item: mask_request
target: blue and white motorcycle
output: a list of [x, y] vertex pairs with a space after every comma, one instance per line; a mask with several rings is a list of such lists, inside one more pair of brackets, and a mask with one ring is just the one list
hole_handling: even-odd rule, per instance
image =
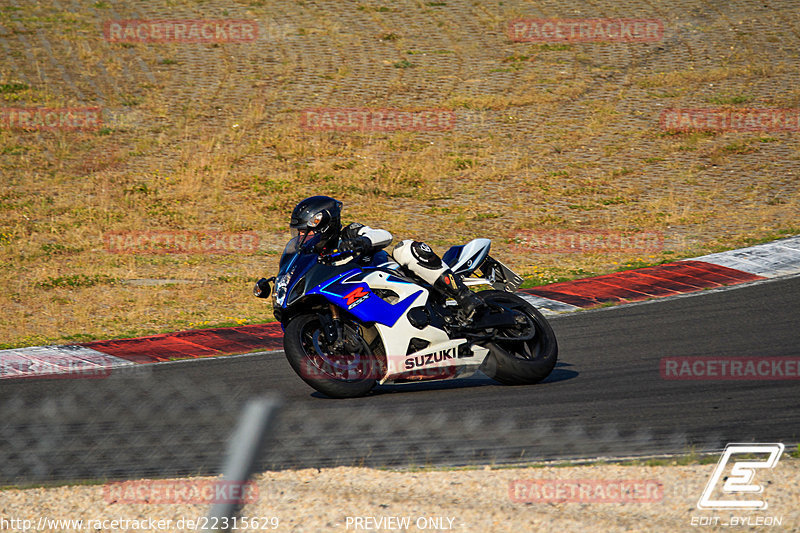
[[479, 371], [503, 384], [533, 384], [548, 376], [556, 364], [558, 348], [553, 330], [543, 315], [528, 302], [514, 293], [523, 280], [500, 262], [489, 256], [490, 239], [476, 239], [465, 245], [451, 247], [441, 259], [468, 285], [488, 285], [495, 289], [476, 292], [484, 304], [467, 321], [456, 304], [392, 260], [384, 250], [369, 256], [348, 251], [321, 255], [314, 251], [315, 237], [294, 237], [287, 245], [281, 257], [277, 277], [259, 280], [254, 290], [257, 297], [266, 298], [272, 291], [274, 313], [284, 329], [284, 350], [291, 367], [309, 386], [326, 395], [339, 398], [364, 396], [378, 384], [415, 382], [466, 377]]

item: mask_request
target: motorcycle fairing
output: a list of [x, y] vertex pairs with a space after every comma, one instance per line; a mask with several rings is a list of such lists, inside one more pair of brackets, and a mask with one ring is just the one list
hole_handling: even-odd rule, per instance
[[443, 262], [449, 266], [455, 273], [467, 276], [477, 269], [483, 262], [487, 256], [490, 250], [491, 240], [484, 238], [476, 238], [464, 245], [456, 246], [451, 247], [442, 257]]
[[[377, 269], [362, 270], [353, 269], [334, 278], [327, 283], [311, 290], [309, 294], [320, 293], [333, 304], [346, 309], [350, 306], [349, 312], [364, 322], [373, 323], [384, 346], [387, 365], [387, 371], [379, 382], [383, 383], [396, 379], [403, 379], [409, 375], [418, 374], [426, 369], [420, 368], [410, 371], [404, 367], [410, 343], [413, 338], [422, 339], [429, 343], [428, 347], [419, 353], [456, 346], [464, 343], [466, 339], [450, 339], [444, 330], [428, 325], [420, 329], [412, 325], [408, 318], [408, 311], [414, 307], [426, 305], [429, 294], [428, 290], [421, 286], [398, 277], [394, 272]], [[472, 361], [448, 361], [437, 366], [446, 367], [450, 366], [454, 369], [452, 377], [474, 372], [480, 364], [482, 357], [477, 357]], [[391, 304], [379, 297], [374, 291], [379, 289], [390, 290], [399, 296], [397, 303]], [[348, 295], [352, 299], [348, 303]]]
[[387, 371], [380, 383], [402, 380], [438, 379], [450, 379], [474, 374], [478, 369], [488, 353], [488, 349], [472, 345], [470, 350], [464, 352], [458, 349], [467, 342], [464, 338], [449, 339], [445, 336], [446, 340], [430, 345], [423, 349], [413, 353], [401, 356], [387, 357]]
[[[355, 268], [339, 275], [327, 282], [310, 290], [307, 294], [320, 294], [333, 304], [348, 311], [363, 322], [375, 322], [392, 328], [412, 305], [423, 305], [427, 299], [427, 291], [420, 287], [404, 281], [381, 270], [365, 271]], [[370, 288], [382, 288], [391, 290], [400, 296], [399, 302], [392, 304], [377, 296]]]

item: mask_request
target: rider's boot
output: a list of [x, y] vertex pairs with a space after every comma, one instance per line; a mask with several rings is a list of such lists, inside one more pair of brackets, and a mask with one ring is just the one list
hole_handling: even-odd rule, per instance
[[396, 261], [433, 286], [433, 288], [447, 297], [454, 298], [461, 308], [465, 319], [471, 318], [477, 308], [482, 305], [482, 300], [466, 287], [461, 278], [450, 269], [448, 265], [444, 264], [439, 256], [435, 254], [427, 244], [418, 241], [404, 240], [395, 247], [392, 254]]
[[448, 268], [446, 272], [442, 273], [435, 281], [432, 285], [436, 289], [447, 296], [455, 299], [462, 310], [465, 318], [471, 319], [476, 309], [482, 305], [483, 301], [465, 285], [458, 275], [455, 274]]

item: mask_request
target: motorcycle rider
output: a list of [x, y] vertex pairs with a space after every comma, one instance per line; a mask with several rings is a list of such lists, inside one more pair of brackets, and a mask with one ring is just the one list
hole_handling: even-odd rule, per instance
[[[314, 235], [321, 236], [314, 250], [321, 254], [330, 253], [337, 250], [373, 255], [391, 243], [393, 237], [391, 233], [382, 229], [374, 229], [359, 223], [352, 223], [342, 228], [341, 219], [342, 202], [326, 196], [314, 196], [302, 200], [294, 209], [291, 215], [290, 228], [293, 237], [301, 237], [300, 243]], [[465, 286], [460, 276], [456, 275], [426, 243], [410, 240], [403, 240], [391, 251], [394, 260], [418, 276], [442, 294], [456, 300], [467, 318], [471, 317], [476, 309], [482, 305], [482, 300]]]

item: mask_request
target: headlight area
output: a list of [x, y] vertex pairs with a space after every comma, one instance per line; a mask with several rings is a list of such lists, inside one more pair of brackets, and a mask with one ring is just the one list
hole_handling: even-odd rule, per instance
[[286, 301], [287, 306], [292, 304], [298, 299], [305, 293], [306, 278], [303, 276], [295, 283]]
[[287, 289], [288, 283], [290, 278], [293, 273], [294, 269], [291, 269], [290, 271], [283, 275], [278, 276], [275, 283], [274, 298], [276, 306], [282, 307], [285, 301], [287, 293]]

